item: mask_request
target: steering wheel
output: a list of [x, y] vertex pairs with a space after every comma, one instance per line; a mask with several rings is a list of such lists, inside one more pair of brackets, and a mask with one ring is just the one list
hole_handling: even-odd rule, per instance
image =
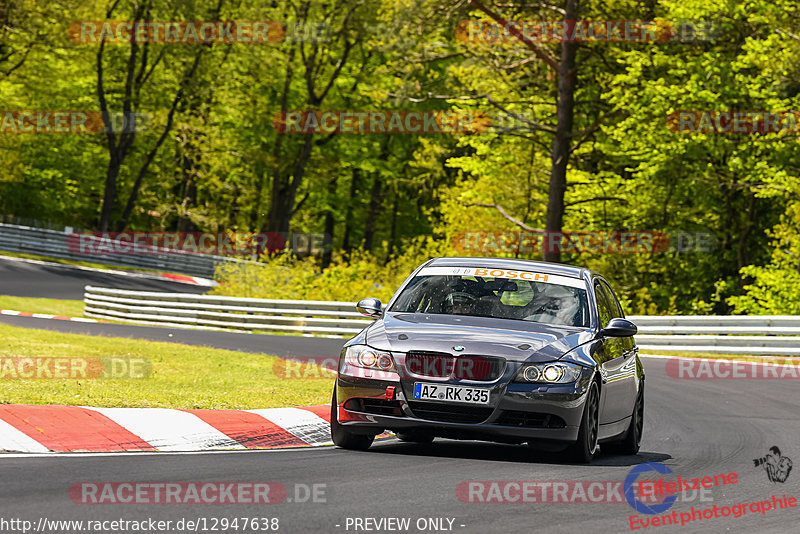
[[476, 296], [470, 293], [464, 292], [454, 292], [447, 295], [445, 302], [445, 307], [451, 314], [455, 305], [467, 305], [472, 306], [478, 300]]

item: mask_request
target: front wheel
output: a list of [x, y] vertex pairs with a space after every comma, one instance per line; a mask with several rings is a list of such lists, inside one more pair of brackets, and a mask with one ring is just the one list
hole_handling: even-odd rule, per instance
[[629, 426], [624, 437], [621, 441], [611, 444], [610, 448], [613, 453], [630, 455], [634, 455], [638, 453], [643, 432], [644, 410], [644, 384], [642, 383], [639, 390]]
[[581, 463], [588, 463], [593, 459], [597, 452], [599, 447], [598, 443], [599, 423], [599, 390], [596, 382], [592, 381], [587, 396], [584, 407], [584, 411], [577, 440], [570, 448], [571, 456], [577, 461]]
[[374, 435], [362, 435], [353, 433], [349, 431], [338, 422], [338, 407], [336, 395], [336, 388], [334, 388], [331, 404], [331, 415], [330, 420], [332, 441], [337, 446], [345, 449], [356, 450], [366, 450], [370, 447], [374, 440]]

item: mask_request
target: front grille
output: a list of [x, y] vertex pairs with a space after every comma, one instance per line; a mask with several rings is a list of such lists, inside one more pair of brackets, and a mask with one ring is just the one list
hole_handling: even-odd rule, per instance
[[424, 419], [443, 422], [474, 424], [484, 422], [491, 414], [494, 408], [489, 408], [470, 406], [464, 406], [435, 403], [410, 401], [408, 405], [415, 416]]
[[481, 356], [463, 356], [456, 359], [454, 366], [454, 375], [457, 379], [480, 380], [492, 380], [495, 369], [496, 360], [492, 360]]
[[408, 352], [405, 362], [406, 369], [414, 375], [438, 378], [444, 378], [453, 377], [459, 379], [482, 381], [493, 381], [503, 374], [505, 366], [505, 361], [498, 358], [492, 358], [476, 355], [463, 355], [455, 356], [444, 353], [416, 351]]
[[495, 423], [498, 425], [519, 427], [542, 428], [563, 428], [567, 425], [564, 420], [557, 416], [550, 414], [520, 411], [505, 411]]
[[445, 378], [450, 376], [453, 358], [450, 354], [430, 352], [409, 352], [406, 358], [406, 367], [408, 371], [414, 374], [422, 376], [441, 378]]
[[399, 401], [393, 401], [377, 398], [354, 398], [348, 400], [343, 407], [346, 409], [352, 411], [377, 415], [404, 416]]

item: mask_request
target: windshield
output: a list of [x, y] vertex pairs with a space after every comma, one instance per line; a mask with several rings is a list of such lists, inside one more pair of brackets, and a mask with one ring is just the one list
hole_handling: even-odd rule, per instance
[[402, 291], [390, 311], [397, 312], [475, 316], [528, 321], [558, 325], [581, 327], [589, 327], [587, 295], [583, 281], [566, 277], [520, 271], [473, 268], [429, 267], [421, 270]]

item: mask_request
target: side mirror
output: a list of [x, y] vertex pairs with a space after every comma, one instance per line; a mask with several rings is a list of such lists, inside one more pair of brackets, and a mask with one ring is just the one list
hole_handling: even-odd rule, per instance
[[635, 335], [638, 331], [637, 326], [629, 320], [621, 318], [614, 318], [609, 321], [608, 325], [599, 332], [598, 337], [629, 337]]
[[382, 312], [382, 304], [380, 300], [376, 298], [366, 298], [359, 301], [356, 307], [358, 312], [368, 317], [376, 318], [381, 316]]

